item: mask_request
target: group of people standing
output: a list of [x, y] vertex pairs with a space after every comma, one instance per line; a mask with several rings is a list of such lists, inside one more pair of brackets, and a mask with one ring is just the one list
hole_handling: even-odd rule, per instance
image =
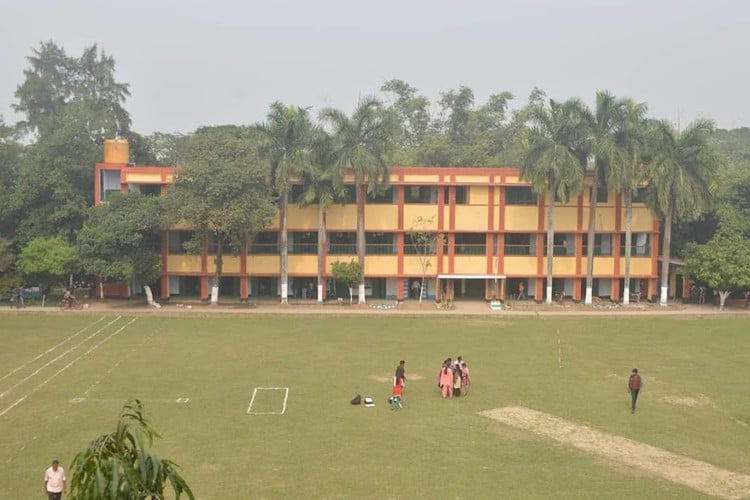
[[468, 390], [471, 384], [470, 372], [466, 362], [459, 355], [454, 362], [450, 357], [444, 361], [437, 378], [437, 386], [441, 389], [442, 398], [465, 396], [468, 394]]

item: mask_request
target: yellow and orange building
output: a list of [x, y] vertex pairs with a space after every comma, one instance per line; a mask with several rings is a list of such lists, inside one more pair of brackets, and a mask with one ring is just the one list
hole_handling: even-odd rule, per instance
[[[528, 297], [543, 301], [546, 276], [546, 204], [551, 201], [533, 193], [529, 184], [521, 181], [517, 167], [391, 167], [390, 186], [384, 195], [369, 200], [365, 208], [366, 253], [365, 261], [366, 293], [368, 297], [399, 300], [413, 297], [412, 284], [422, 281], [424, 256], [418, 255], [407, 234], [417, 228], [442, 235], [427, 257], [425, 298], [439, 297], [443, 286], [449, 282], [456, 298], [505, 299], [515, 295], [523, 282]], [[575, 300], [581, 300], [585, 287], [587, 238], [589, 211], [588, 189], [567, 203], [554, 203], [554, 223], [553, 290]], [[280, 258], [278, 217], [239, 255], [224, 256], [221, 295], [242, 298], [279, 295]], [[593, 295], [621, 299], [624, 269], [624, 203], [620, 193], [598, 191]], [[161, 232], [161, 278], [157, 293], [163, 299], [173, 296], [209, 297], [209, 282], [215, 270], [209, 241], [200, 255], [187, 254], [181, 244], [193, 236], [186, 228], [171, 228]], [[103, 202], [111, 191], [163, 195], [177, 172], [175, 167], [134, 166], [128, 163], [128, 146], [124, 140], [106, 141], [104, 162], [95, 166], [95, 204]], [[317, 270], [317, 205], [302, 208], [290, 202], [288, 214], [288, 253], [289, 296], [314, 299]], [[633, 207], [631, 277], [631, 291], [650, 298], [657, 292], [659, 222], [637, 195]], [[328, 296], [337, 293], [330, 279], [331, 262], [356, 260], [356, 204], [352, 203], [331, 206], [326, 213], [327, 244], [325, 251]]]

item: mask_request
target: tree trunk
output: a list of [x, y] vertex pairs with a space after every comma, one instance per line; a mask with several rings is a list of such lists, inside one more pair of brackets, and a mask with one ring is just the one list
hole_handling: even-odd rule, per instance
[[731, 291], [729, 290], [719, 290], [718, 295], [719, 293], [720, 304], [719, 311], [723, 310], [725, 306], [725, 302], [727, 298], [731, 295]]
[[584, 304], [591, 305], [593, 301], [592, 293], [593, 287], [593, 272], [594, 264], [595, 242], [596, 213], [598, 197], [598, 185], [599, 169], [596, 164], [596, 160], [594, 160], [594, 173], [593, 182], [590, 193], [589, 222], [588, 226], [587, 265], [586, 287], [585, 296]]
[[670, 249], [671, 241], [672, 214], [673, 210], [673, 201], [670, 199], [664, 219], [664, 235], [662, 243], [662, 258], [661, 281], [660, 305], [665, 306], [668, 300], [669, 272]]
[[221, 236], [217, 234], [217, 243], [215, 259], [215, 268], [216, 268], [213, 280], [210, 298], [211, 305], [218, 305], [220, 281], [223, 269], [223, 242]]
[[546, 304], [552, 304], [553, 270], [554, 248], [554, 200], [556, 189], [548, 194], [550, 194], [550, 201], [547, 210], [547, 242], [546, 247], [547, 251], [546, 274], [547, 274], [546, 283]]
[[279, 212], [281, 228], [280, 229], [280, 273], [281, 303], [284, 304], [288, 303], [288, 239], [287, 220], [288, 194], [285, 190], [280, 197], [280, 208]]
[[366, 301], [365, 294], [365, 222], [365, 197], [364, 186], [359, 183], [356, 187], [357, 221], [357, 247], [358, 261], [362, 271], [362, 279], [359, 285], [358, 303], [363, 305]]
[[325, 205], [319, 202], [318, 209], [318, 244], [317, 267], [317, 303], [323, 303], [323, 279], [325, 271], [324, 252], [327, 243], [326, 239], [325, 218]]
[[101, 276], [99, 279], [99, 290], [100, 300], [102, 300], [104, 299], [103, 286], [103, 279]]
[[625, 208], [625, 267], [624, 271], [623, 304], [628, 305], [630, 302], [630, 282], [631, 266], [632, 244], [632, 192], [629, 188], [624, 191], [626, 207]]

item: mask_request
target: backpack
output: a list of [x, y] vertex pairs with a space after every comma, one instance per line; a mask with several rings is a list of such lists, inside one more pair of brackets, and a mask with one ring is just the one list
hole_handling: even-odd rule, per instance
[[631, 375], [630, 380], [630, 389], [633, 390], [639, 390], [641, 385], [641, 379], [639, 375]]
[[359, 394], [358, 394], [349, 402], [353, 405], [360, 405], [362, 400], [362, 396]]

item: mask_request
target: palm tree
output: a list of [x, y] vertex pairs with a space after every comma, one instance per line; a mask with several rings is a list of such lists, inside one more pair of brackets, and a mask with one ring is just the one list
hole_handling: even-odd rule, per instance
[[720, 165], [719, 155], [709, 143], [714, 130], [713, 122], [706, 120], [698, 120], [681, 132], [665, 121], [654, 122], [651, 139], [654, 150], [650, 163], [650, 180], [649, 186], [654, 207], [664, 220], [664, 234], [662, 244], [662, 259], [660, 305], [666, 305], [668, 297], [669, 269], [672, 221], [676, 219], [695, 216], [707, 205], [711, 198], [711, 180]]
[[381, 104], [376, 98], [368, 97], [360, 100], [351, 117], [336, 109], [324, 109], [321, 114], [322, 120], [330, 126], [334, 144], [334, 179], [343, 186], [346, 170], [351, 169], [354, 176], [357, 210], [357, 247], [358, 261], [363, 271], [358, 293], [358, 303], [365, 303], [364, 265], [365, 257], [365, 245], [364, 210], [367, 193], [377, 193], [389, 184], [389, 170], [386, 159], [392, 147], [395, 135], [395, 128], [391, 115], [383, 111]]
[[593, 273], [595, 245], [596, 213], [600, 180], [609, 178], [608, 171], [619, 166], [622, 161], [621, 152], [615, 139], [616, 133], [621, 126], [623, 113], [628, 101], [624, 99], [617, 99], [610, 93], [606, 91], [597, 91], [596, 96], [596, 106], [594, 113], [586, 112], [586, 119], [589, 130], [589, 135], [586, 141], [585, 150], [587, 154], [585, 164], [592, 163], [593, 177], [590, 193], [587, 256], [587, 269], [586, 286], [584, 304], [592, 305]]
[[301, 208], [314, 203], [318, 203], [318, 238], [317, 261], [317, 303], [323, 303], [323, 284], [325, 271], [324, 256], [324, 250], [327, 246], [325, 216], [328, 207], [337, 201], [343, 201], [345, 197], [342, 181], [338, 181], [335, 177], [337, 173], [332, 167], [333, 163], [333, 151], [331, 137], [320, 130], [315, 140], [314, 159], [301, 173], [301, 177], [304, 183], [304, 190], [298, 202]]
[[263, 141], [261, 151], [270, 163], [272, 185], [279, 195], [280, 241], [281, 303], [288, 303], [288, 239], [287, 220], [288, 196], [291, 189], [291, 180], [310, 165], [311, 144], [314, 128], [306, 108], [287, 106], [277, 101], [272, 104], [265, 123], [256, 125], [255, 129], [260, 132]]
[[632, 207], [633, 195], [645, 180], [646, 176], [646, 170], [644, 166], [646, 117], [647, 107], [645, 103], [637, 103], [630, 101], [625, 106], [621, 126], [616, 133], [617, 148], [621, 151], [623, 161], [613, 164], [610, 173], [609, 185], [623, 193], [625, 202], [625, 261], [623, 295], [623, 304], [628, 305], [630, 298], [631, 263], [632, 253]]
[[530, 128], [520, 174], [521, 179], [530, 182], [536, 193], [549, 199], [547, 207], [547, 263], [546, 304], [552, 304], [552, 266], [554, 255], [554, 206], [556, 198], [566, 201], [570, 195], [580, 192], [583, 181], [583, 173], [578, 152], [582, 140], [581, 115], [582, 103], [575, 98], [560, 104], [550, 98], [548, 107], [541, 103], [533, 104], [529, 112], [529, 120]]

